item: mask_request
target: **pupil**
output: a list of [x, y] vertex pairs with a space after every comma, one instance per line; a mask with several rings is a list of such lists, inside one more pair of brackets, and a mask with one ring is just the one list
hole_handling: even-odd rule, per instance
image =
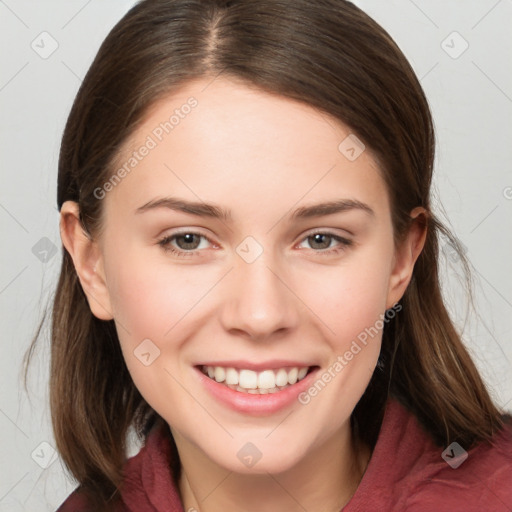
[[197, 240], [195, 244], [194, 241], [194, 237], [196, 237], [196, 235], [191, 233], [188, 233], [181, 235], [177, 238], [177, 242], [181, 240], [185, 242], [180, 244], [179, 243], [181, 249], [193, 249], [197, 248], [198, 245]]
[[317, 248], [324, 249], [329, 247], [331, 238], [329, 235], [319, 234], [321, 233], [313, 235], [313, 244], [318, 244], [322, 246], [320, 247], [315, 247]]

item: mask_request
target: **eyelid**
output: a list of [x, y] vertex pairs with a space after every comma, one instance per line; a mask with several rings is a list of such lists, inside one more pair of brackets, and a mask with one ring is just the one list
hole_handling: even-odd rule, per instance
[[[218, 244], [212, 241], [210, 237], [199, 231], [195, 228], [180, 228], [167, 235], [159, 236], [156, 243], [161, 246], [164, 251], [173, 253], [178, 256], [186, 256], [190, 257], [197, 256], [205, 249], [199, 249], [185, 250], [177, 248], [171, 245], [171, 241], [183, 234], [189, 234], [196, 235], [207, 240], [210, 244], [218, 247]], [[322, 234], [330, 237], [338, 242], [338, 246], [334, 248], [321, 249], [321, 250], [310, 249], [312, 252], [324, 255], [341, 252], [349, 246], [353, 245], [353, 240], [342, 235], [336, 233], [330, 228], [316, 228], [303, 234], [299, 240], [295, 245], [301, 244], [316, 234]]]
[[344, 235], [337, 232], [336, 232], [334, 228], [313, 228], [312, 230], [308, 231], [303, 235], [301, 235], [303, 239], [314, 235], [318, 233], [323, 234], [329, 235], [334, 237], [335, 236], [342, 238], [346, 238], [354, 236], [354, 234], [353, 233], [349, 231], [344, 229], [339, 231], [341, 231], [345, 232], [348, 236], [344, 236]]
[[[193, 227], [195, 228], [177, 228], [177, 230], [166, 234], [161, 234], [155, 237], [157, 244], [163, 240], [169, 239], [173, 239], [181, 235], [190, 234], [196, 235], [200, 237], [205, 239], [212, 245], [218, 246], [219, 244], [215, 243], [212, 238], [208, 235], [200, 231], [199, 228]], [[165, 233], [169, 230], [164, 230], [163, 233]], [[191, 251], [185, 251], [188, 252], [193, 252]]]
[[355, 237], [355, 232], [345, 228], [323, 227], [313, 228], [309, 231], [307, 231], [305, 236], [310, 236], [314, 234], [319, 233], [330, 234], [334, 236], [345, 237]]
[[156, 238], [156, 244], [160, 246], [165, 251], [173, 254], [177, 256], [188, 257], [198, 256], [204, 249], [183, 250], [173, 246], [171, 242], [181, 235], [188, 234], [196, 235], [201, 238], [207, 240], [210, 245], [217, 246], [210, 237], [199, 231], [195, 228], [192, 229], [188, 228], [178, 228], [178, 230], [168, 234], [160, 235]]
[[[204, 233], [200, 227], [195, 226], [185, 227], [169, 228], [163, 229], [159, 234], [155, 236], [155, 239], [158, 239], [169, 236], [176, 236], [182, 234], [196, 234], [210, 239], [210, 236]], [[166, 235], [162, 233], [170, 233]]]
[[317, 234], [321, 234], [326, 235], [339, 240], [352, 244], [353, 242], [352, 238], [354, 235], [346, 230], [342, 230], [348, 235], [346, 236], [335, 231], [331, 228], [315, 228], [312, 230], [307, 232], [301, 236], [298, 243], [302, 242], [308, 238]]

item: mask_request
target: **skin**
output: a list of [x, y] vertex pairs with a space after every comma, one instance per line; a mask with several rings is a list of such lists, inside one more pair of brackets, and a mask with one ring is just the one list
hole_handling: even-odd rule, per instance
[[[136, 133], [131, 137], [117, 162], [120, 166], [155, 128], [193, 95], [199, 103], [103, 200], [104, 225], [100, 236], [90, 240], [79, 227], [77, 203], [65, 202], [61, 212], [61, 241], [71, 255], [94, 316], [115, 321], [123, 353], [134, 382], [149, 404], [169, 423], [178, 448], [183, 470], [180, 488], [184, 506], [207, 512], [233, 510], [337, 511], [348, 502], [358, 486], [371, 455], [368, 447], [355, 442], [348, 421], [376, 366], [381, 344], [381, 331], [306, 406], [297, 401], [276, 413], [257, 416], [235, 412], [217, 401], [201, 385], [193, 366], [199, 362], [240, 359], [257, 362], [277, 359], [306, 361], [325, 372], [363, 330], [370, 327], [403, 296], [426, 236], [422, 226], [415, 221], [400, 247], [394, 245], [389, 200], [384, 182], [368, 148], [354, 161], [349, 161], [337, 148], [350, 133], [349, 128], [312, 107], [223, 78], [191, 82], [152, 106]], [[232, 220], [223, 220], [160, 208], [137, 214], [136, 210], [150, 200], [170, 196], [213, 204], [231, 210]], [[358, 208], [313, 218], [293, 219], [291, 214], [296, 208], [341, 199], [357, 200], [369, 206], [374, 214]], [[195, 251], [176, 238], [169, 245], [195, 254], [178, 257], [157, 244], [160, 239], [181, 229], [208, 237], [196, 239]], [[151, 339], [161, 354], [147, 367], [133, 354], [143, 339]], [[255, 239], [264, 252], [249, 264], [235, 250], [248, 235]], [[263, 455], [252, 468], [243, 465], [236, 453], [250, 441]], [[323, 246], [309, 236], [317, 229], [350, 240], [350, 246], [325, 237]], [[416, 219], [425, 213], [417, 208], [410, 215]]]

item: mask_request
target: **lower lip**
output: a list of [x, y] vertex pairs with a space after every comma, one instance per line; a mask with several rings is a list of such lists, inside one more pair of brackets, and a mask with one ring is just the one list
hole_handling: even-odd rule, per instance
[[220, 402], [232, 409], [238, 412], [255, 415], [269, 415], [285, 408], [297, 401], [298, 395], [306, 390], [310, 386], [318, 369], [317, 367], [308, 373], [304, 379], [282, 390], [275, 393], [259, 394], [254, 394], [236, 391], [231, 389], [225, 385], [219, 383], [205, 375], [200, 368], [195, 367], [200, 380], [210, 394]]

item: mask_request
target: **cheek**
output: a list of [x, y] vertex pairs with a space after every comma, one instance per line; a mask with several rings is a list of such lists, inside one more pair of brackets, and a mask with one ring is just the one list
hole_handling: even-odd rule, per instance
[[167, 264], [163, 255], [161, 261], [150, 260], [144, 251], [129, 250], [125, 253], [131, 255], [109, 266], [112, 270], [109, 274], [108, 286], [115, 318], [130, 333], [130, 337], [134, 343], [141, 337], [162, 340], [173, 328], [194, 306], [204, 292], [205, 287], [204, 272], [199, 278], [199, 272], [192, 267], [185, 268], [171, 263]]
[[127, 367], [138, 390], [150, 404], [158, 403], [159, 391], [165, 388], [165, 396], [161, 397], [170, 406], [178, 406], [182, 391], [171, 375], [175, 369], [172, 362], [179, 362], [178, 353], [187, 336], [179, 336], [188, 319], [188, 314], [204, 293], [204, 286], [200, 285], [201, 281], [176, 266], [159, 263], [149, 264], [147, 255], [132, 250], [122, 252], [131, 256], [113, 261], [110, 267], [108, 285], [119, 341]]
[[342, 350], [347, 343], [356, 338], [362, 332], [375, 325], [385, 311], [388, 292], [390, 258], [385, 256], [385, 251], [368, 251], [368, 256], [362, 253], [349, 262], [322, 271], [324, 275], [310, 276], [308, 284], [304, 290], [309, 289], [308, 300], [312, 310], [318, 313], [328, 329], [327, 334], [337, 349]]
[[[303, 395], [301, 403], [308, 405], [311, 401], [321, 423], [327, 416], [334, 420], [332, 428], [346, 419], [346, 414], [353, 409], [365, 390], [375, 369], [381, 349], [382, 331], [385, 324], [383, 320], [385, 311], [392, 256], [392, 247], [381, 244], [360, 252], [352, 259], [347, 259], [344, 264], [326, 269], [320, 281], [310, 277], [309, 290], [319, 289], [318, 283], [322, 281], [321, 293], [309, 293], [308, 300], [313, 311], [317, 311], [325, 327], [323, 331], [329, 349], [326, 354], [322, 371], [317, 377], [321, 382], [317, 382]], [[315, 397], [320, 394], [324, 397], [318, 401]]]
[[147, 251], [129, 247], [118, 251], [128, 257], [111, 257], [106, 271], [109, 291], [120, 344], [127, 366], [138, 389], [148, 401], [155, 399], [155, 389], [161, 389], [163, 381], [175, 391], [175, 398], [183, 392], [169, 374], [182, 365], [183, 348], [193, 338], [204, 309], [211, 306], [211, 298], [206, 297], [208, 291], [213, 289], [222, 276], [223, 270], [207, 270], [200, 265], [179, 265], [174, 262], [167, 261], [165, 253], [158, 254], [153, 251], [150, 258]]
[[366, 389], [375, 369], [381, 349], [382, 330], [385, 325], [384, 319], [389, 275], [389, 266], [383, 258], [378, 261], [373, 257], [371, 265], [361, 259], [358, 264], [331, 270], [329, 276], [325, 276], [322, 294], [310, 294], [311, 309], [318, 311], [325, 328], [323, 332], [329, 348], [317, 378], [307, 390], [299, 396], [299, 401], [309, 412], [314, 411], [312, 422], [328, 437], [347, 419]]

